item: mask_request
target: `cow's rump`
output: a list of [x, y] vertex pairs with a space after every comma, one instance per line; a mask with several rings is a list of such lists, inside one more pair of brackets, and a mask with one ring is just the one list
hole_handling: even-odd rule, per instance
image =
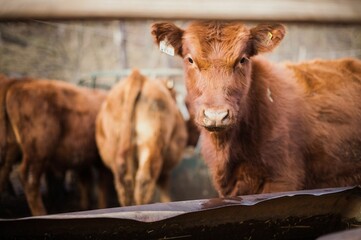
[[113, 173], [114, 179], [120, 205], [144, 204], [151, 202], [154, 194], [156, 183], [161, 188], [161, 201], [169, 201], [168, 182], [170, 171], [181, 159], [187, 139], [186, 125], [170, 92], [161, 81], [147, 79], [136, 70], [130, 76], [115, 86], [110, 92], [97, 117], [96, 138], [100, 153], [103, 161]]

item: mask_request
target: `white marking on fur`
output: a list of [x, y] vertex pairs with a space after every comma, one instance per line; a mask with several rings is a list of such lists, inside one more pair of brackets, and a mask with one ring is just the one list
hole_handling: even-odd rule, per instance
[[271, 91], [268, 87], [267, 90], [267, 96], [272, 103], [274, 102], [274, 101], [271, 95], [272, 95]]

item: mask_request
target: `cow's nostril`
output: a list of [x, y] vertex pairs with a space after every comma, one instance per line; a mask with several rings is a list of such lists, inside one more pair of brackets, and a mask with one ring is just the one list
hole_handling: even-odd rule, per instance
[[229, 111], [227, 110], [225, 111], [219, 112], [219, 118], [221, 121], [226, 119], [228, 117], [229, 113]]
[[228, 109], [224, 110], [214, 109], [204, 109], [203, 112], [202, 121], [203, 127], [204, 127], [209, 131], [213, 132], [217, 131], [221, 131], [225, 129], [229, 126], [231, 125], [231, 120], [230, 113]]
[[209, 120], [214, 121], [218, 123], [222, 122], [222, 120], [226, 119], [228, 117], [229, 113], [229, 111], [227, 110], [217, 110], [208, 109], [204, 110], [204, 116]]

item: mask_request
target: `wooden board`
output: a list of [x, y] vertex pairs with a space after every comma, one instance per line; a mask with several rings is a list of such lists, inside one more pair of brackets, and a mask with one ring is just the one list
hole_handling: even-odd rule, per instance
[[257, 0], [247, 1], [225, 0], [221, 1], [217, 0], [198, 1], [188, 0], [154, 0], [150, 1], [146, 0], [106, 0], [102, 1], [94, 0], [66, 0], [62, 1], [48, 0], [0, 0], [0, 20], [52, 19], [94, 19], [98, 18], [117, 19], [121, 18], [127, 19], [228, 19], [254, 21], [308, 22], [337, 23], [361, 23], [361, 1], [357, 0], [277, 0], [269, 1]]

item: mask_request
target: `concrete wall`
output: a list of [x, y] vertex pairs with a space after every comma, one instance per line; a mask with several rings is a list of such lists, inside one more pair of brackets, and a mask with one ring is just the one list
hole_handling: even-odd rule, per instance
[[[137, 21], [75, 22], [56, 22], [30, 21], [26, 23], [22, 22], [0, 23], [0, 72], [11, 75], [27, 75], [46, 78], [59, 79], [76, 82], [82, 77], [87, 76], [94, 71], [119, 69], [127, 67], [148, 68], [181, 67], [181, 58], [173, 57], [160, 53], [154, 44], [150, 34], [150, 25], [155, 21]], [[361, 25], [332, 25], [288, 24], [286, 37], [278, 48], [272, 53], [266, 56], [274, 61], [299, 61], [316, 58], [335, 58], [349, 56], [361, 58]], [[185, 26], [188, 22], [178, 21], [179, 26]]]

